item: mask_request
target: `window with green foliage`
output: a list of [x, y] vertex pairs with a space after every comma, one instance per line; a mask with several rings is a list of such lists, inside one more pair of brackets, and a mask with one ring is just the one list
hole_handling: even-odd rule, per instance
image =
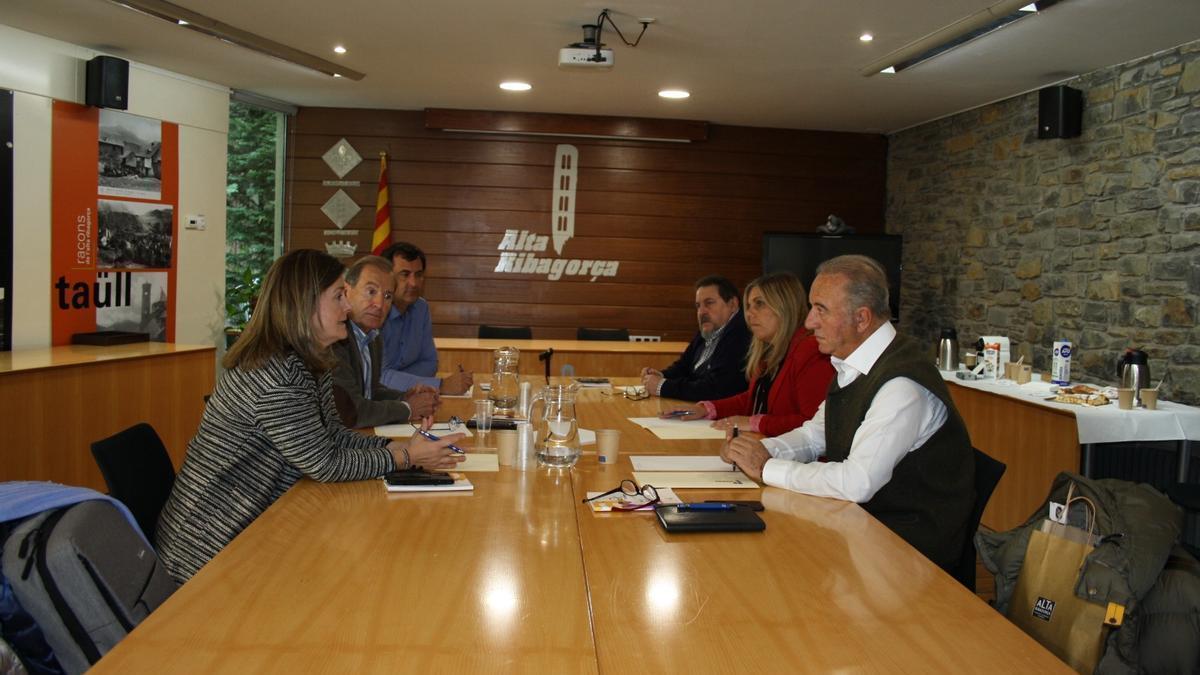
[[281, 249], [280, 224], [284, 114], [231, 100], [228, 139], [226, 290], [226, 327], [239, 330], [249, 320], [253, 302], [263, 276]]

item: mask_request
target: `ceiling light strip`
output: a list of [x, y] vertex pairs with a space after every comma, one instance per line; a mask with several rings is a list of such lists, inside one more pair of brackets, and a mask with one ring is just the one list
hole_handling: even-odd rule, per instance
[[877, 60], [862, 68], [859, 73], [864, 76], [876, 75], [885, 68], [908, 61], [917, 55], [930, 51], [939, 46], [957, 39], [1001, 18], [1014, 13], [1030, 3], [1030, 0], [1001, 0], [1001, 1], [940, 29]]
[[108, 0], [116, 4], [177, 24], [182, 20], [187, 24], [182, 27], [203, 33], [256, 52], [332, 76], [336, 75], [357, 81], [364, 78], [365, 74], [321, 58], [224, 23], [163, 0]]

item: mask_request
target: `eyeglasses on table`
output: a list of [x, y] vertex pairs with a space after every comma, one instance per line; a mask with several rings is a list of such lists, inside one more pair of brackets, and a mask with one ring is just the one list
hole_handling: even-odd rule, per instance
[[646, 509], [661, 502], [657, 489], [653, 486], [648, 484], [639, 486], [636, 482], [630, 479], [624, 479], [618, 487], [590, 498], [581, 499], [581, 503], [588, 503], [618, 493], [631, 497], [640, 496], [648, 500], [642, 503], [626, 502], [614, 504], [611, 510], [620, 511], [629, 511]]

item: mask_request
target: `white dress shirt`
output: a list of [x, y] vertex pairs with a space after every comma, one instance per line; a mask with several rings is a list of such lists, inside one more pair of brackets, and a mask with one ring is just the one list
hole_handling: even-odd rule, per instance
[[[845, 461], [822, 463], [814, 461], [826, 452], [824, 401], [814, 417], [798, 428], [780, 436], [762, 440], [771, 457], [763, 468], [763, 480], [766, 484], [812, 495], [838, 498], [861, 503], [868, 501], [891, 479], [894, 468], [907, 453], [921, 447], [947, 420], [947, 408], [935, 395], [909, 378], [897, 377], [886, 382], [878, 391], [853, 439], [849, 455]], [[896, 336], [896, 331], [890, 323], [885, 323], [844, 360], [831, 356], [840, 387], [846, 387], [861, 375], [867, 374]]]

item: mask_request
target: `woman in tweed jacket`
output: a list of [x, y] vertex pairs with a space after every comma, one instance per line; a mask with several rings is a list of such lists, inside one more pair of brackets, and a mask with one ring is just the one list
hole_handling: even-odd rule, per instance
[[462, 437], [454, 434], [436, 442], [417, 437], [406, 446], [386, 438], [358, 434], [342, 426], [335, 408], [331, 381], [332, 357], [329, 346], [346, 337], [345, 322], [349, 308], [342, 279], [343, 267], [335, 258], [315, 250], [296, 250], [277, 260], [266, 276], [254, 315], [223, 361], [225, 371], [207, 405], [198, 432], [188, 446], [187, 455], [158, 523], [157, 551], [171, 575], [184, 583], [303, 475], [322, 482], [370, 479], [401, 467], [420, 466], [431, 469], [448, 469], [461, 460], [446, 447]]

